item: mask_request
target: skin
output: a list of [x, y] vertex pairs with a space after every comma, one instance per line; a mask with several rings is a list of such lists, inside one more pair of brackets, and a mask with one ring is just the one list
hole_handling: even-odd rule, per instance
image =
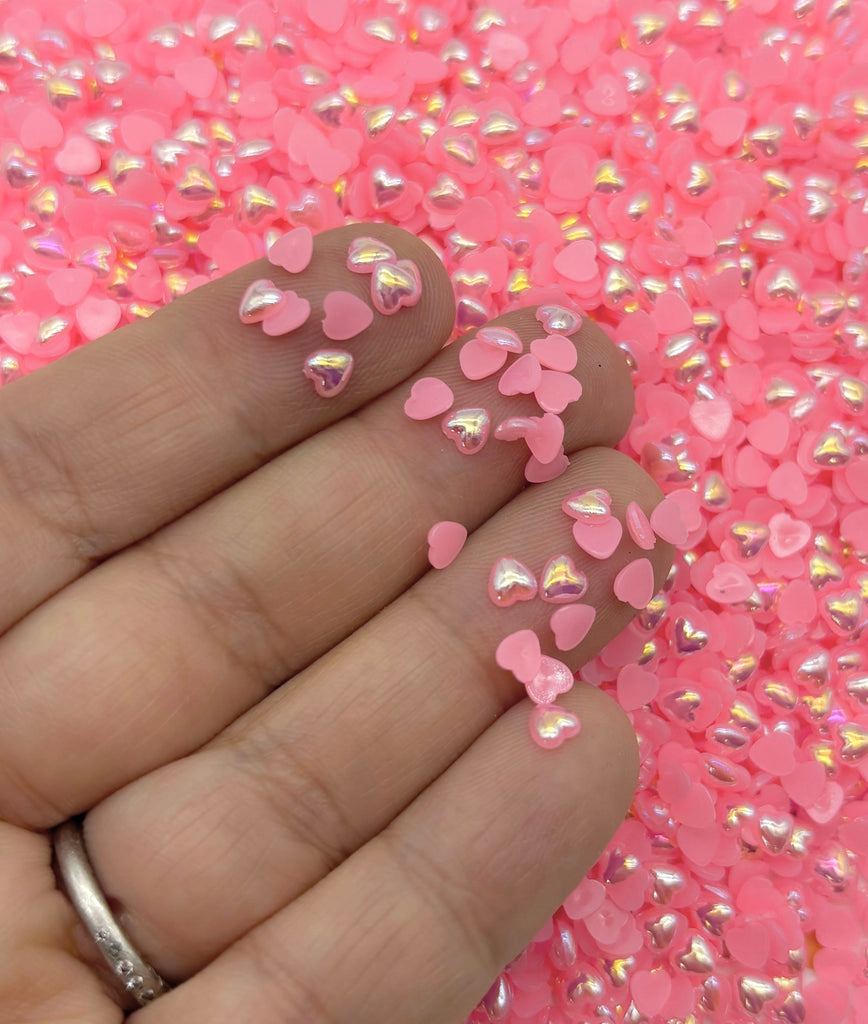
[[[632, 386], [622, 356], [600, 328], [587, 321], [576, 336], [584, 396], [564, 413], [570, 468], [558, 481], [525, 487], [526, 445], [492, 440], [473, 458], [459, 455], [433, 422], [411, 422], [401, 411], [413, 380], [435, 374], [454, 388], [458, 407], [484, 405], [493, 419], [540, 413], [532, 398], [499, 396], [495, 377], [471, 384], [460, 374], [457, 343], [444, 348], [455, 316], [450, 281], [427, 245], [390, 225], [354, 225], [317, 235], [310, 268], [292, 277], [261, 259], [3, 389], [0, 395], [0, 563], [5, 567], [0, 632], [0, 1003], [17, 1023], [114, 1024], [124, 1018], [52, 873], [49, 829], [85, 811], [85, 838], [95, 871], [133, 941], [175, 989], [129, 1018], [138, 1024], [459, 1023], [580, 881], [622, 821], [635, 789], [638, 760], [634, 731], [618, 706], [595, 688], [579, 682], [559, 703], [581, 716], [582, 733], [555, 751], [542, 751], [528, 737], [529, 699], [492, 657], [499, 640], [515, 629], [535, 628], [547, 652], [579, 670], [636, 614], [611, 593], [615, 573], [640, 553], [627, 536], [610, 560], [596, 561], [577, 550], [559, 503], [571, 491], [603, 484], [620, 519], [631, 499], [649, 512], [663, 495], [637, 465], [613, 450], [633, 416]], [[351, 237], [376, 235], [421, 268], [424, 296], [417, 306], [376, 322], [348, 344], [357, 361], [351, 386], [333, 400], [320, 399], [299, 368], [320, 342], [321, 299], [336, 286], [365, 296], [371, 279], [344, 266]], [[547, 623], [553, 607], [538, 601], [497, 609], [486, 597], [488, 571], [507, 553], [537, 568], [563, 551], [587, 574], [597, 620], [575, 651], [557, 653]], [[314, 310], [307, 326], [281, 340], [237, 321], [239, 296], [259, 276], [307, 296]], [[442, 573], [428, 567], [426, 531], [441, 518], [462, 521], [471, 533], [460, 559]], [[542, 333], [530, 307], [496, 319], [530, 341]], [[659, 587], [671, 565], [671, 548], [660, 541], [650, 555]]]

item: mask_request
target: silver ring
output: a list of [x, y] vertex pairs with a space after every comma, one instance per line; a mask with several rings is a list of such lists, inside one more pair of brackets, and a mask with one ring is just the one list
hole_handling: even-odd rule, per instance
[[138, 952], [116, 920], [96, 879], [85, 848], [80, 819], [72, 819], [55, 828], [53, 839], [56, 862], [68, 896], [110, 969], [119, 991], [138, 1006], [144, 1006], [171, 989], [169, 986]]

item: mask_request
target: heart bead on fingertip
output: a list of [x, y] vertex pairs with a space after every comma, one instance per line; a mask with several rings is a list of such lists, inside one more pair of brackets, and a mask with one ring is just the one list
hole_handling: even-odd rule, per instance
[[349, 382], [353, 368], [353, 358], [350, 353], [340, 350], [323, 350], [312, 354], [304, 362], [303, 373], [313, 383], [315, 391], [320, 397], [331, 398], [340, 394]]
[[250, 284], [244, 293], [240, 301], [238, 315], [242, 323], [248, 325], [261, 322], [267, 314], [285, 305], [285, 293], [280, 289], [269, 279], [257, 279]]
[[559, 748], [567, 739], [577, 736], [581, 730], [581, 724], [579, 718], [571, 712], [554, 704], [536, 704], [531, 712], [529, 725], [532, 739], [540, 747], [547, 750]]

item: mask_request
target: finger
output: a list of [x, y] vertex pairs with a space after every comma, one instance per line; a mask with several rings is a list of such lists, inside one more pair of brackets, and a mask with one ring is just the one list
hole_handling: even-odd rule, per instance
[[[0, 399], [0, 556], [6, 584], [0, 614], [0, 633], [44, 599], [112, 553], [150, 533], [252, 471], [278, 453], [362, 405], [411, 374], [446, 342], [453, 326], [454, 302], [450, 282], [434, 251], [409, 233], [391, 226], [362, 224], [342, 227], [317, 235], [309, 268], [292, 276], [263, 258], [181, 297], [147, 320], [124, 327], [3, 390]], [[351, 238], [373, 234], [418, 265], [422, 278], [422, 298], [416, 306], [387, 317], [375, 312], [373, 325], [347, 343], [329, 342], [321, 331], [323, 299], [332, 290], [346, 290], [370, 303], [371, 275], [350, 272], [345, 264]], [[250, 282], [263, 277], [308, 299], [312, 315], [299, 330], [280, 338], [267, 337], [259, 326], [240, 323], [238, 304]], [[332, 400], [322, 401], [302, 373], [303, 360], [314, 350], [338, 346], [352, 351], [356, 362], [350, 386]]]
[[[524, 695], [524, 689], [495, 663], [494, 652], [504, 635], [521, 628], [535, 628], [545, 650], [577, 669], [625, 626], [635, 611], [613, 597], [613, 578], [621, 567], [640, 553], [627, 537], [610, 559], [598, 562], [577, 550], [560, 503], [565, 494], [606, 481], [616, 515], [634, 498], [650, 511], [660, 496], [655, 485], [630, 459], [604, 448], [579, 454], [564, 479], [525, 492], [472, 536], [457, 562], [444, 573], [432, 573], [340, 647], [263, 702], [203, 750], [121, 790], [90, 813], [85, 824], [89, 849], [102, 884], [125, 907], [124, 926], [161, 972], [175, 978], [188, 976], [249, 928], [310, 887], [383, 828], [452, 763], [501, 714]], [[486, 593], [490, 565], [507, 551], [538, 570], [554, 553], [569, 552], [589, 580], [587, 599], [598, 611], [588, 639], [569, 653], [555, 650], [548, 622], [554, 606], [538, 600], [503, 609], [493, 605]], [[651, 555], [659, 587], [671, 562], [671, 547], [658, 543]]]
[[[622, 819], [634, 791], [638, 768], [637, 747], [630, 724], [611, 700], [589, 686], [580, 686], [563, 701], [584, 722], [580, 735], [556, 751], [542, 751], [527, 740], [527, 702], [513, 708], [481, 736], [462, 757], [389, 826], [311, 890], [243, 938], [186, 984], [132, 1017], [133, 1024], [168, 1024], [182, 1019], [190, 1023], [228, 1024], [242, 1018], [268, 1024], [297, 1019], [317, 1024], [373, 1024], [385, 1020], [458, 1024], [468, 1017], [500, 970], [522, 950], [594, 863]], [[340, 965], [340, 984], [334, 985], [335, 965]]]
[[[9, 698], [0, 725], [0, 811], [10, 819], [43, 828], [89, 807], [121, 784], [200, 746], [268, 692], [338, 643], [411, 585], [427, 569], [427, 531], [439, 519], [457, 519], [473, 530], [522, 489], [527, 451], [524, 443], [493, 440], [472, 458], [458, 453], [444, 438], [436, 422], [414, 423], [403, 414], [409, 386], [404, 383], [354, 415], [309, 439], [138, 545], [119, 554], [45, 603], [0, 640], [0, 699]], [[565, 416], [568, 446], [615, 442], [628, 423], [633, 404], [629, 375], [620, 353], [597, 326], [588, 324], [579, 337], [580, 362], [575, 373], [589, 381], [588, 393]], [[458, 346], [451, 344], [423, 369], [453, 383], [457, 402], [483, 403], [495, 424], [505, 417], [539, 410], [532, 397], [506, 398], [498, 392], [496, 377], [472, 385], [460, 372]], [[531, 342], [541, 331], [531, 309], [501, 317]], [[37, 732], [57, 755], [46, 760], [28, 739]]]

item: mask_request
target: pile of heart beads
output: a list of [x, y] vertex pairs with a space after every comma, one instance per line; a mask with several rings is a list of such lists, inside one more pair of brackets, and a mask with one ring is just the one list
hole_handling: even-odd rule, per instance
[[[413, 260], [399, 259], [389, 246], [374, 238], [360, 236], [350, 244], [347, 260], [347, 268], [354, 273], [371, 275], [370, 295], [373, 308], [355, 294], [342, 290], [332, 290], [323, 299], [322, 333], [329, 341], [347, 341], [365, 331], [374, 321], [374, 308], [383, 315], [391, 315], [417, 304], [421, 296], [421, 277]], [[273, 337], [290, 333], [307, 322], [311, 313], [310, 303], [291, 289], [281, 290], [269, 278], [260, 278], [250, 284], [242, 297], [239, 307], [239, 318], [243, 324], [259, 324], [264, 333]], [[354, 365], [352, 354], [344, 349], [322, 348], [310, 354], [304, 361], [303, 372], [311, 381], [317, 394], [326, 398], [337, 397], [349, 383]], [[302, 225], [291, 230], [274, 241], [267, 253], [269, 262], [291, 274], [299, 274], [309, 266], [313, 255], [313, 234], [307, 226]]]

